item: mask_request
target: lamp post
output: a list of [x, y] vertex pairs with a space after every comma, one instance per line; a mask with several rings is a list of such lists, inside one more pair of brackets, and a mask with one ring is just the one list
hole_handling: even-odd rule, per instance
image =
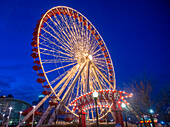
[[7, 118], [7, 122], [6, 127], [8, 127], [10, 115], [11, 115], [11, 110], [14, 108], [10, 107], [9, 108], [9, 116]]
[[3, 114], [2, 125], [4, 124], [4, 120], [5, 114]]
[[155, 127], [154, 121], [153, 118], [153, 112], [155, 112], [151, 109], [148, 111], [150, 112], [150, 116], [153, 127]]
[[33, 109], [33, 116], [32, 123], [32, 127], [33, 127], [34, 123], [34, 119], [35, 109], [36, 106], [34, 104]]
[[98, 115], [97, 104], [98, 92], [94, 91], [93, 93], [93, 97], [95, 101], [95, 105], [96, 113], [96, 121], [97, 127], [99, 127], [98, 119]]
[[121, 106], [124, 110], [124, 114], [126, 127], [128, 127], [127, 122], [126, 113], [125, 112], [126, 106], [123, 102], [121, 105]]
[[18, 112], [20, 113], [19, 122], [20, 124], [21, 118], [22, 111]]

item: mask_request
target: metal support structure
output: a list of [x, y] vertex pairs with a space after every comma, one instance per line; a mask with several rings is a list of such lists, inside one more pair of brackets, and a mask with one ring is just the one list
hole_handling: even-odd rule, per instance
[[35, 112], [35, 107], [33, 107], [33, 111], [32, 122], [32, 127], [34, 126], [34, 122]]
[[96, 121], [97, 127], [99, 127], [98, 115], [97, 104], [97, 98], [95, 96], [94, 100], [95, 98], [95, 103], [96, 115]]
[[52, 125], [51, 124], [54, 120], [55, 113], [58, 113], [59, 109], [61, 109], [61, 107], [65, 104], [67, 100], [70, 95], [71, 92], [75, 85], [77, 81], [85, 66], [87, 62], [84, 62], [81, 66], [79, 71], [77, 75], [68, 89], [65, 93], [62, 99], [57, 107], [50, 118], [49, 123], [48, 121], [48, 125]]
[[[71, 73], [72, 73], [73, 69], [71, 71], [67, 73], [65, 77], [63, 78], [62, 79], [53, 89], [54, 90], [56, 90], [58, 87], [59, 86], [66, 80]], [[47, 95], [36, 105], [35, 110], [36, 111], [45, 101], [46, 100], [47, 100], [52, 93], [48, 95]], [[17, 126], [18, 127], [25, 121], [33, 114], [33, 110], [31, 110], [24, 118]], [[75, 65], [73, 68], [77, 67], [79, 65]]]
[[85, 115], [88, 113], [86, 113], [81, 110], [79, 113], [79, 127], [86, 127], [86, 120]]
[[110, 82], [103, 74], [95, 65], [93, 62], [92, 65], [100, 74], [104, 79], [110, 86], [111, 88], [115, 89], [115, 85], [113, 86]]
[[150, 114], [151, 122], [152, 122], [152, 126], [155, 127], [155, 125], [152, 114]]
[[144, 122], [144, 126], [147, 127], [144, 116], [142, 117]]
[[45, 114], [44, 112], [41, 118], [36, 126], [36, 127], [40, 127], [38, 126], [42, 125], [43, 122], [48, 115], [52, 108], [50, 105], [49, 105], [45, 112]]
[[90, 65], [90, 60], [89, 62], [88, 60], [87, 64], [86, 68], [87, 66], [86, 75], [86, 80], [85, 89], [85, 93], [89, 92], [89, 79]]
[[9, 107], [9, 115], [7, 119], [7, 122], [6, 127], [8, 127], [10, 117], [11, 113], [12, 107]]
[[117, 109], [117, 110], [114, 111], [115, 117], [115, 123], [117, 124], [118, 123], [123, 127], [124, 127], [123, 119], [122, 112], [122, 111]]
[[124, 112], [125, 124], [126, 126], [124, 127], [128, 127], [127, 122], [126, 111], [124, 109], [123, 113]]
[[103, 89], [101, 85], [101, 83], [97, 75], [96, 71], [94, 67], [92, 67], [92, 71], [93, 71], [99, 85], [100, 89]]

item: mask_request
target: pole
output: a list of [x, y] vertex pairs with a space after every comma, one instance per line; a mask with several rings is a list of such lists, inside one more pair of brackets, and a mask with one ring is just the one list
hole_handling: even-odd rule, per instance
[[56, 123], [57, 119], [56, 108], [56, 104], [55, 107], [55, 127], [57, 126]]
[[32, 127], [34, 126], [34, 120], [35, 108], [37, 106], [33, 106], [33, 116], [32, 123]]
[[95, 103], [96, 111], [96, 121], [97, 127], [99, 127], [98, 119], [98, 115], [97, 104], [97, 97], [93, 98], [95, 99]]
[[144, 122], [144, 126], [147, 127], [146, 124], [144, 116], [142, 117]]
[[127, 119], [125, 111], [124, 110], [124, 114], [126, 127], [128, 127], [127, 123]]
[[108, 127], [108, 113], [106, 116], [107, 123], [107, 127]]
[[155, 126], [152, 114], [150, 114], [151, 122], [152, 122], [152, 126], [155, 127]]
[[11, 113], [12, 107], [9, 107], [9, 115], [7, 121], [6, 127], [8, 127], [9, 121], [9, 120]]

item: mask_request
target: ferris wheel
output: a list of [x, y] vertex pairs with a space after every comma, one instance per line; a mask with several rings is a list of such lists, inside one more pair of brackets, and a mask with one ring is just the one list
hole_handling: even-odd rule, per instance
[[40, 20], [38, 21], [35, 29], [33, 35], [33, 42], [31, 43], [33, 52], [31, 56], [34, 60], [35, 66], [34, 64], [33, 68], [37, 73], [38, 77], [37, 82], [42, 84], [44, 91], [42, 92], [45, 96], [43, 100], [37, 105], [37, 109], [42, 105], [44, 101], [50, 98], [49, 107], [45, 112], [43, 118], [39, 121], [42, 121], [51, 109], [52, 106], [56, 106], [56, 111], [59, 111], [63, 106], [68, 111], [75, 115], [77, 115], [69, 104], [78, 97], [95, 90], [110, 89], [115, 89], [116, 84], [115, 80], [115, 76], [113, 64], [108, 50], [104, 41], [99, 33], [89, 20], [83, 15], [79, 12], [69, 7], [63, 6], [57, 6], [52, 8], [42, 15]]

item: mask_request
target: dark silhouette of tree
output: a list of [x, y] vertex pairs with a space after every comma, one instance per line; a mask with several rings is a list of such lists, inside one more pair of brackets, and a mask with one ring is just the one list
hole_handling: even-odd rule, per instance
[[138, 120], [144, 115], [148, 115], [149, 113], [149, 109], [153, 109], [155, 114], [159, 112], [163, 104], [167, 97], [166, 90], [160, 89], [160, 91], [161, 92], [157, 93], [152, 90], [154, 86], [151, 81], [147, 80], [140, 80], [142, 81], [130, 83], [125, 85], [126, 90], [124, 91], [131, 93], [133, 93], [133, 97], [130, 99], [128, 99], [128, 101], [130, 105], [128, 107], [129, 111], [135, 115]]
[[13, 96], [14, 95], [10, 94], [6, 97], [9, 98], [13, 98]]

